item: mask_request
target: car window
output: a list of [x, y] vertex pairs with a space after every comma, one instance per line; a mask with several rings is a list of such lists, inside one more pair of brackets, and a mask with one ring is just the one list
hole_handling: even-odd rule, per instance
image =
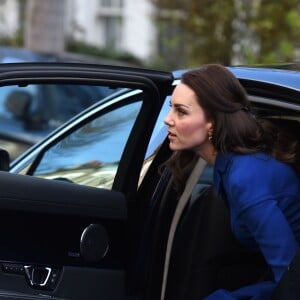
[[68, 135], [57, 143], [56, 143], [46, 151], [33, 174], [35, 176], [51, 179], [66, 180], [74, 183], [103, 188], [111, 189], [120, 159], [133, 126], [142, 105], [142, 101], [138, 101], [118, 107], [90, 121]]
[[[166, 137], [167, 135], [167, 131], [168, 131], [167, 127], [164, 123], [164, 120], [168, 113], [170, 109], [170, 102], [171, 98], [172, 90], [170, 90], [169, 95], [167, 95], [165, 99], [159, 115], [155, 125], [147, 150], [145, 160], [149, 159], [155, 153]], [[173, 83], [173, 89], [180, 82], [179, 80], [175, 80]]]
[[157, 149], [167, 136], [167, 127], [164, 123], [164, 119], [168, 113], [170, 109], [170, 97], [172, 96], [168, 95], [165, 99], [159, 115], [154, 128], [149, 144], [147, 150], [145, 159], [147, 159], [152, 156], [156, 151]]
[[[9, 151], [12, 160], [21, 154], [20, 152], [24, 151], [37, 142], [41, 140], [58, 127], [74, 116], [95, 103], [103, 99], [117, 90], [106, 86], [102, 86], [67, 84], [32, 84], [23, 86], [13, 85], [0, 87], [0, 138], [2, 146]], [[8, 149], [8, 143], [12, 144]]]
[[[15, 92], [21, 92], [17, 95], [21, 96], [26, 95], [30, 95], [30, 97], [36, 97], [35, 93], [37, 91], [36, 90], [33, 85], [29, 86], [21, 87], [13, 85], [9, 86], [4, 86], [0, 88], [0, 116], [2, 117], [6, 117], [11, 118], [18, 117], [20, 116], [14, 116], [14, 113], [9, 105], [9, 102]], [[25, 103], [26, 99], [21, 99], [19, 105], [22, 103], [26, 104]]]
[[32, 127], [36, 121], [36, 127], [41, 126], [49, 126], [56, 127], [96, 102], [115, 92], [117, 90], [104, 86], [79, 85], [71, 84], [31, 84], [33, 85], [19, 86], [14, 85], [1, 87], [0, 92], [0, 116], [14, 118], [23, 120], [25, 126], [26, 126], [25, 122], [31, 123]]

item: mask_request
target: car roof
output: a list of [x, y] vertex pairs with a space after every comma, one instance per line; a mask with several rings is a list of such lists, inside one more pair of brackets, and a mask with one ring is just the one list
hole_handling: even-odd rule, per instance
[[8, 47], [2, 46], [0, 48], [0, 62], [3, 63], [25, 62], [46, 62], [63, 61], [60, 57], [53, 54], [43, 53], [38, 52], [23, 48]]
[[136, 67], [136, 65], [132, 63], [128, 63], [124, 61], [114, 60], [113, 59], [101, 58], [100, 57], [83, 54], [67, 52], [57, 53], [51, 53], [35, 51], [31, 49], [5, 46], [0, 46], [0, 63], [12, 63], [35, 62], [63, 62], [78, 63], [82, 63], [118, 66]]
[[[274, 67], [251, 67], [235, 66], [227, 67], [239, 80], [256, 81], [288, 88], [296, 90], [300, 90], [300, 77], [299, 66], [296, 64], [289, 64], [291, 65], [286, 65]], [[181, 70], [177, 70], [173, 72], [174, 79], [180, 79], [183, 73], [187, 71], [187, 69], [183, 69]]]

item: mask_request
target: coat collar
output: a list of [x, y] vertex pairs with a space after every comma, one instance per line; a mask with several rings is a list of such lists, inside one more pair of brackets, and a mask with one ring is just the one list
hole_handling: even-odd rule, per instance
[[216, 159], [214, 167], [214, 176], [213, 174], [214, 180], [214, 184], [217, 191], [219, 193], [221, 192], [222, 176], [226, 171], [228, 167], [231, 163], [233, 159], [234, 155], [234, 153], [225, 153], [227, 154], [218, 153]]

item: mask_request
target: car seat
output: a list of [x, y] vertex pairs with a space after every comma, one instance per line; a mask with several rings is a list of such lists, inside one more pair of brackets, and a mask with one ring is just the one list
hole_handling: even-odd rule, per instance
[[274, 291], [271, 300], [296, 300], [300, 299], [300, 251], [299, 249], [294, 258], [282, 277]]

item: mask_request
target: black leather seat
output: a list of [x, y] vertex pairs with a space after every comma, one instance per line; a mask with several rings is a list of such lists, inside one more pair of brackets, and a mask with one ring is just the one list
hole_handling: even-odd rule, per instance
[[281, 279], [279, 283], [275, 289], [273, 294], [271, 298], [271, 300], [296, 300], [300, 299], [300, 249], [296, 254], [294, 258], [284, 274]]

